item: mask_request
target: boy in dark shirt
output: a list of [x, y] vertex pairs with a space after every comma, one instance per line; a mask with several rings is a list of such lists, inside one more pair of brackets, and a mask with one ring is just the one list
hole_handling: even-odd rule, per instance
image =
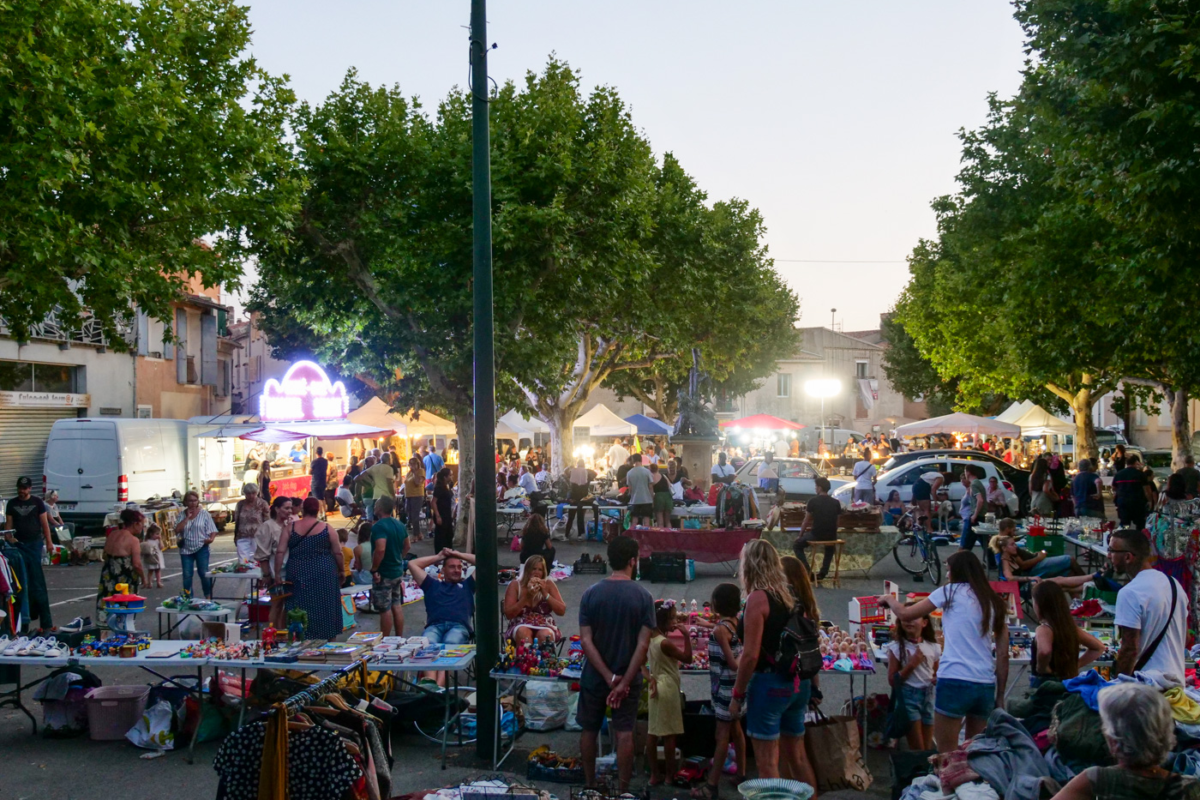
[[[809, 541], [834, 541], [837, 537], [838, 519], [842, 510], [840, 502], [828, 495], [831, 485], [828, 479], [822, 476], [815, 479], [817, 496], [808, 501], [800, 535], [793, 545], [795, 555], [805, 565], [811, 576], [811, 568], [806, 559], [806, 552]], [[825, 546], [820, 572], [817, 576], [817, 580], [823, 580], [827, 576], [835, 549]]]

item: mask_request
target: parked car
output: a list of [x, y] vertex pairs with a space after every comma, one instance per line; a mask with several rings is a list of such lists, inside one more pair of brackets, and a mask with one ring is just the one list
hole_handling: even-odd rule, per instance
[[[1172, 451], [1168, 449], [1156, 449], [1154, 450], [1145, 450], [1140, 453], [1143, 463], [1150, 468], [1154, 475], [1156, 482], [1162, 484], [1172, 473]], [[1131, 451], [1128, 447], [1127, 453]]]
[[[966, 488], [961, 484], [961, 477], [967, 465], [976, 465], [982, 467], [985, 473], [983, 479], [986, 485], [989, 477], [996, 477], [1005, 493], [1005, 500], [1011, 516], [1019, 516], [1021, 509], [1021, 504], [1012, 484], [1007, 481], [999, 468], [992, 461], [954, 456], [934, 456], [905, 463], [878, 475], [875, 484], [875, 499], [877, 503], [885, 503], [892, 490], [898, 490], [902, 501], [906, 503], [912, 503], [912, 487], [925, 473], [933, 471], [949, 472], [954, 476], [948, 488], [949, 498], [957, 510]], [[832, 494], [845, 507], [849, 507], [853, 497], [853, 482], [836, 489]]]
[[985, 461], [996, 466], [1005, 481], [1009, 483], [1021, 502], [1021, 509], [1027, 509], [1029, 498], [1029, 471], [1017, 467], [990, 453], [976, 450], [948, 449], [937, 449], [933, 450], [916, 450], [892, 455], [880, 468], [880, 472], [889, 471], [901, 465], [932, 457], [951, 457], [965, 459], [972, 461]]
[[[823, 474], [808, 460], [801, 458], [775, 458], [773, 463], [780, 480], [780, 487], [785, 493], [787, 501], [806, 501], [816, 495], [815, 479]], [[758, 495], [758, 470], [763, 458], [753, 457], [735, 475], [736, 480], [755, 488], [760, 510], [769, 507], [769, 502]], [[830, 478], [831, 491], [848, 482], [844, 480]]]

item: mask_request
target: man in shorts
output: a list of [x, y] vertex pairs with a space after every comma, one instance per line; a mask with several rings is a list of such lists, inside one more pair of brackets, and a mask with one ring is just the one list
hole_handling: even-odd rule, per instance
[[[423, 590], [427, 622], [423, 634], [432, 644], [461, 645], [470, 642], [476, 584], [474, 576], [464, 579], [464, 563], [475, 564], [475, 555], [446, 548], [433, 555], [408, 561], [408, 567], [418, 586]], [[441, 561], [441, 581], [425, 573], [425, 567]]]
[[370, 537], [371, 547], [371, 572], [372, 578], [371, 603], [374, 610], [381, 615], [381, 629], [384, 636], [403, 636], [404, 628], [403, 597], [403, 576], [405, 569], [405, 557], [409, 549], [409, 539], [405, 525], [394, 518], [395, 503], [391, 497], [385, 496], [374, 501], [374, 514], [376, 521], [372, 524]]
[[586, 659], [581, 676], [577, 720], [582, 729], [581, 751], [587, 787], [594, 787], [598, 737], [608, 707], [612, 709], [610, 726], [616, 738], [619, 791], [627, 792], [632, 774], [634, 761], [634, 729], [642, 686], [641, 669], [646, 660], [651, 633], [656, 624], [653, 600], [649, 592], [633, 579], [639, 551], [638, 543], [629, 537], [617, 536], [608, 545], [608, 561], [613, 573], [610, 577], [591, 586], [582, 597], [579, 614], [581, 640]]
[[917, 520], [925, 519], [926, 530], [932, 530], [931, 502], [936, 496], [943, 483], [943, 478], [940, 472], [932, 469], [921, 474], [919, 478], [913, 483], [912, 494], [912, 502], [918, 509]]
[[649, 469], [643, 466], [643, 459], [641, 454], [636, 453], [631, 456], [633, 465], [626, 475], [626, 481], [629, 491], [629, 501], [632, 526], [649, 526], [653, 517], [653, 500], [652, 477]]

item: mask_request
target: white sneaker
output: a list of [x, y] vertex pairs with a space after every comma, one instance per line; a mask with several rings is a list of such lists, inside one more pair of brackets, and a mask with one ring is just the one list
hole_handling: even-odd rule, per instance
[[[27, 656], [40, 655], [44, 654], [44, 650], [45, 638], [40, 636], [26, 642], [28, 643], [16, 654], [23, 657]], [[38, 648], [42, 649], [38, 653]]]
[[0, 654], [7, 656], [14, 656], [19, 655], [20, 650], [28, 646], [30, 639], [26, 636], [21, 636], [16, 639], [12, 640]]
[[55, 637], [49, 637], [44, 655], [47, 658], [57, 658], [65, 656], [69, 653], [69, 649], [65, 643], [58, 643]]

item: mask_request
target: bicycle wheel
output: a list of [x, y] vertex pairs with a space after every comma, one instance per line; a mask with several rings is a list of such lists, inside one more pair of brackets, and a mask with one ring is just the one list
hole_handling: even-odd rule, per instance
[[925, 566], [932, 586], [939, 586], [942, 574], [942, 564], [936, 543], [933, 540], [931, 536], [926, 539], [927, 555]]
[[914, 576], [919, 576], [926, 572], [927, 568], [924, 551], [916, 536], [909, 534], [901, 538], [893, 548], [893, 555], [897, 564], [906, 572]]

